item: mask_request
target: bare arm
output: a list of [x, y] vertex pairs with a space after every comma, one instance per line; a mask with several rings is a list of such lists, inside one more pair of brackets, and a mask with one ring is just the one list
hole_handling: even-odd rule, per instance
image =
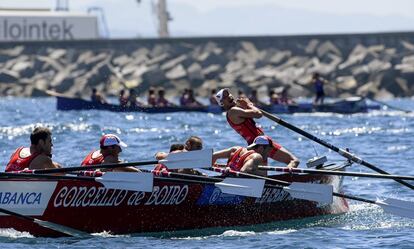
[[232, 147], [227, 149], [221, 150], [213, 153], [212, 163], [214, 164], [215, 163], [217, 159], [229, 158], [233, 152], [234, 153], [237, 149], [241, 148], [237, 146], [236, 147]]
[[259, 174], [258, 171], [258, 166], [263, 163], [263, 159], [261, 155], [257, 153], [254, 153], [248, 157], [240, 171], [243, 172], [254, 174]]
[[250, 118], [260, 118], [262, 117], [262, 113], [261, 112], [257, 107], [253, 106], [251, 108], [247, 109], [243, 109], [239, 107], [235, 107], [231, 108], [228, 112], [229, 117], [231, 120], [232, 121], [236, 123], [240, 123], [244, 121], [241, 119]]
[[282, 147], [275, 153], [275, 157], [278, 159], [276, 160], [287, 164], [287, 167], [295, 168], [298, 167], [298, 166], [300, 162], [298, 158], [292, 153], [286, 149]]
[[29, 168], [30, 169], [47, 169], [60, 168], [62, 167], [58, 164], [53, 162], [50, 157], [49, 157], [45, 155], [39, 155], [30, 163]]
[[[120, 167], [119, 168], [115, 168], [114, 167], [113, 172], [140, 172], [142, 171], [134, 167]], [[121, 161], [117, 158], [112, 156], [108, 156], [104, 158], [103, 164], [114, 164], [121, 163]]]

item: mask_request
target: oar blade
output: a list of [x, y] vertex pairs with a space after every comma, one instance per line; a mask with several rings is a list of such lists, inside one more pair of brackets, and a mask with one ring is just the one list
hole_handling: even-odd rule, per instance
[[302, 183], [300, 182], [294, 182], [288, 186], [283, 188], [286, 191], [294, 198], [307, 200], [314, 201], [325, 204], [331, 204], [333, 201], [333, 185], [323, 184]]
[[223, 180], [223, 181], [216, 183], [215, 182], [215, 186], [219, 187], [222, 192], [224, 193], [236, 195], [253, 197], [260, 198], [262, 195], [265, 182], [264, 180], [258, 179], [252, 179], [236, 178], [228, 177]]
[[169, 154], [166, 159], [158, 161], [168, 167], [168, 169], [173, 169], [196, 168], [207, 168], [212, 166], [212, 161], [213, 149], [206, 149], [204, 150], [198, 150], [185, 152], [173, 153]]
[[392, 198], [388, 198], [384, 200], [375, 202], [382, 207], [385, 212], [399, 216], [414, 219], [414, 203], [409, 201], [405, 201], [397, 199]]
[[52, 222], [40, 220], [38, 219], [34, 219], [33, 222], [39, 224], [40, 226], [48, 228], [73, 237], [77, 237], [84, 238], [91, 237], [91, 235], [89, 233], [85, 232], [75, 229], [65, 226], [57, 224]]
[[94, 178], [95, 180], [103, 184], [106, 188], [115, 189], [119, 189], [135, 191], [152, 192], [153, 188], [153, 173], [147, 173], [141, 172], [137, 173], [133, 172], [107, 172], [101, 177]]

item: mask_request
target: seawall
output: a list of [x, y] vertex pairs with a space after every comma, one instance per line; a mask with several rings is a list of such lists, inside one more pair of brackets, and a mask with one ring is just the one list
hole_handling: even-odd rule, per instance
[[253, 88], [265, 95], [270, 89], [288, 87], [292, 96], [312, 96], [312, 87], [309, 83], [311, 73], [318, 72], [331, 83], [326, 86], [327, 94], [336, 97], [343, 97], [355, 95], [369, 95], [380, 98], [413, 96], [414, 92], [414, 32], [394, 33], [347, 34], [325, 35], [234, 37], [219, 37], [152, 39], [99, 40], [0, 43], [0, 95], [31, 96], [42, 96], [44, 90], [49, 89], [70, 95], [89, 96], [90, 88], [95, 87], [108, 94], [116, 94], [121, 88], [135, 88], [142, 93], [152, 86], [165, 88], [169, 94], [175, 94], [185, 88], [194, 88], [198, 94], [206, 96], [211, 88], [229, 87], [241, 89], [248, 93]]

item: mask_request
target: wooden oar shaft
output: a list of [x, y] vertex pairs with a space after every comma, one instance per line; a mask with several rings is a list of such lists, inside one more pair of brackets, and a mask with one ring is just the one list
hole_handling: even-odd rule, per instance
[[0, 178], [31, 178], [40, 179], [59, 180], [75, 180], [90, 181], [94, 181], [96, 180], [92, 177], [76, 176], [56, 175], [39, 174], [25, 173], [10, 173], [4, 172], [6, 173], [1, 172], [3, 173], [0, 173]]
[[120, 163], [116, 164], [101, 164], [97, 165], [85, 166], [70, 167], [53, 169], [44, 169], [34, 170], [33, 173], [40, 174], [45, 174], [62, 173], [78, 171], [83, 170], [107, 169], [111, 169], [124, 167], [137, 166], [149, 165], [158, 163], [158, 161], [143, 161], [141, 162]]
[[[261, 109], [262, 114], [266, 117], [275, 122], [287, 128], [300, 134], [305, 137], [322, 145], [338, 153], [347, 159], [367, 167], [381, 174], [389, 174], [389, 173], [369, 163], [354, 155], [327, 142], [289, 123], [276, 116], [269, 113]], [[404, 181], [397, 179], [393, 179], [396, 181], [414, 190], [414, 186]]]
[[377, 100], [369, 97], [364, 97], [372, 101], [373, 102], [375, 102], [385, 106], [391, 109], [398, 110], [396, 111], [401, 111], [407, 113], [411, 113], [412, 111], [407, 110], [397, 107], [393, 106], [382, 101]]
[[410, 176], [379, 174], [363, 173], [355, 172], [335, 171], [331, 170], [327, 170], [303, 169], [295, 168], [279, 167], [263, 166], [259, 166], [260, 169], [266, 170], [270, 170], [289, 173], [300, 173], [317, 174], [334, 175], [345, 176], [366, 177], [372, 178], [391, 179], [410, 180], [414, 180], [414, 176]]
[[183, 179], [198, 180], [211, 183], [221, 182], [223, 179], [205, 176], [195, 175], [186, 174], [182, 173], [170, 172], [165, 171], [151, 170], [152, 173], [157, 176], [172, 177]]
[[340, 197], [353, 200], [364, 202], [372, 204], [377, 204], [377, 202], [372, 200], [359, 197], [343, 194], [335, 192], [333, 192], [333, 195], [337, 197]]

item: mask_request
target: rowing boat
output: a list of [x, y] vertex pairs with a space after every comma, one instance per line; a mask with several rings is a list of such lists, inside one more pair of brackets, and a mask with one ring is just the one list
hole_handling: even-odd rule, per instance
[[[88, 233], [97, 233], [105, 231], [115, 234], [164, 232], [206, 228], [240, 226], [260, 224], [332, 214], [341, 214], [348, 211], [348, 205], [345, 199], [335, 196], [332, 203], [326, 204], [294, 198], [286, 191], [270, 187], [266, 185], [261, 196], [257, 198], [223, 193], [214, 183], [199, 183], [186, 180], [166, 177], [155, 177], [152, 192], [140, 192], [121, 189], [105, 188], [100, 182], [63, 179], [58, 180], [34, 178], [20, 178], [10, 177], [0, 179], [0, 208], [9, 210], [25, 216], [30, 216], [40, 220], [50, 222]], [[64, 234], [21, 218], [0, 213], [0, 228], [13, 228], [19, 231], [26, 231], [35, 236], [60, 236]], [[335, 192], [341, 192], [342, 186], [342, 176], [307, 174], [282, 174], [272, 176], [272, 178], [290, 182], [320, 183], [332, 185]], [[335, 169], [341, 169], [349, 165], [347, 163], [337, 165]]]
[[[187, 112], [199, 112], [219, 114], [223, 112], [222, 108], [216, 105], [196, 107], [173, 106], [163, 107], [139, 106], [126, 106], [126, 107], [114, 104], [107, 103], [103, 104], [79, 98], [68, 97], [61, 95], [55, 95], [57, 100], [57, 110], [65, 111], [74, 110], [103, 110], [117, 112], [133, 112], [156, 113]], [[356, 97], [345, 99], [326, 104], [320, 105], [314, 105], [311, 103], [303, 103], [288, 105], [271, 105], [263, 106], [260, 108], [272, 113], [284, 113], [288, 114], [299, 113], [325, 112], [349, 114], [358, 113], [365, 113], [373, 109], [379, 109], [379, 105], [368, 105], [364, 98]]]

